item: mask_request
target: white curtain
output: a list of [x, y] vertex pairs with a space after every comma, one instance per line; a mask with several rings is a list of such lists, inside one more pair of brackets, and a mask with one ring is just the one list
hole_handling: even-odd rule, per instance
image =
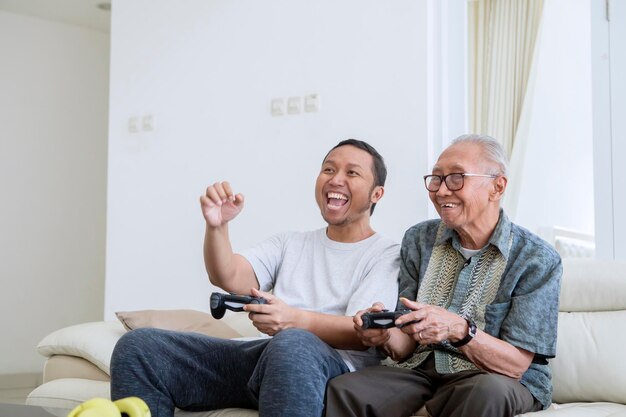
[[469, 23], [469, 67], [470, 74], [469, 90], [470, 100], [469, 107], [471, 132], [491, 135], [501, 142], [508, 154], [511, 155], [527, 86], [532, 60], [535, 41], [543, 5], [543, 0], [471, 0], [468, 7]]
[[588, 235], [594, 235], [594, 190], [591, 75], [591, 23], [589, 0], [545, 0], [534, 52], [533, 62], [515, 137], [515, 142], [510, 159], [509, 179], [503, 206], [512, 220], [537, 233], [557, 227], [571, 230]]

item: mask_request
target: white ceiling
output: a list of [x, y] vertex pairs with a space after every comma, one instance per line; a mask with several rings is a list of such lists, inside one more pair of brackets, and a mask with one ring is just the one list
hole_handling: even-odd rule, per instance
[[32, 16], [54, 21], [86, 27], [92, 29], [103, 32], [110, 32], [110, 11], [104, 11], [96, 6], [101, 3], [110, 3], [110, 0], [0, 0], [0, 10], [20, 14]]

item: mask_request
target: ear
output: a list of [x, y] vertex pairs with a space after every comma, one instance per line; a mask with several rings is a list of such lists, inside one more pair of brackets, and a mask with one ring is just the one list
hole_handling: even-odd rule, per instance
[[375, 203], [376, 203], [383, 197], [384, 193], [384, 187], [382, 186], [375, 186], [371, 193], [370, 202], [374, 204]]
[[508, 181], [508, 179], [504, 176], [499, 176], [494, 180], [493, 184], [493, 188], [490, 194], [490, 199], [493, 201], [497, 201], [501, 200], [505, 191]]

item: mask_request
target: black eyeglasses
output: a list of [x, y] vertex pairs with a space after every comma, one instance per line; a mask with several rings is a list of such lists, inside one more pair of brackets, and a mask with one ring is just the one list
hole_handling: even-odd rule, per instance
[[474, 177], [497, 178], [498, 175], [481, 174], [463, 173], [453, 173], [446, 175], [425, 175], [424, 178], [426, 189], [431, 192], [437, 192], [440, 188], [442, 183], [445, 182], [447, 188], [451, 191], [457, 191], [463, 188], [464, 184], [464, 177]]

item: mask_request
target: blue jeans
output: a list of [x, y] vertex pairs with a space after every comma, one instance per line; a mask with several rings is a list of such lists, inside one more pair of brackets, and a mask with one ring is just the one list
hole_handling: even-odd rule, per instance
[[302, 329], [289, 329], [281, 331], [271, 339], [240, 341], [215, 338], [195, 333], [186, 333], [144, 328], [126, 333], [118, 342], [113, 352], [111, 363], [111, 396], [113, 400], [131, 396], [140, 397], [147, 403], [154, 417], [173, 417], [175, 407], [191, 411], [204, 411], [231, 407], [257, 409], [261, 417], [279, 417], [283, 416], [318, 417], [322, 415], [327, 382], [332, 378], [349, 370], [337, 352], [315, 335]]

